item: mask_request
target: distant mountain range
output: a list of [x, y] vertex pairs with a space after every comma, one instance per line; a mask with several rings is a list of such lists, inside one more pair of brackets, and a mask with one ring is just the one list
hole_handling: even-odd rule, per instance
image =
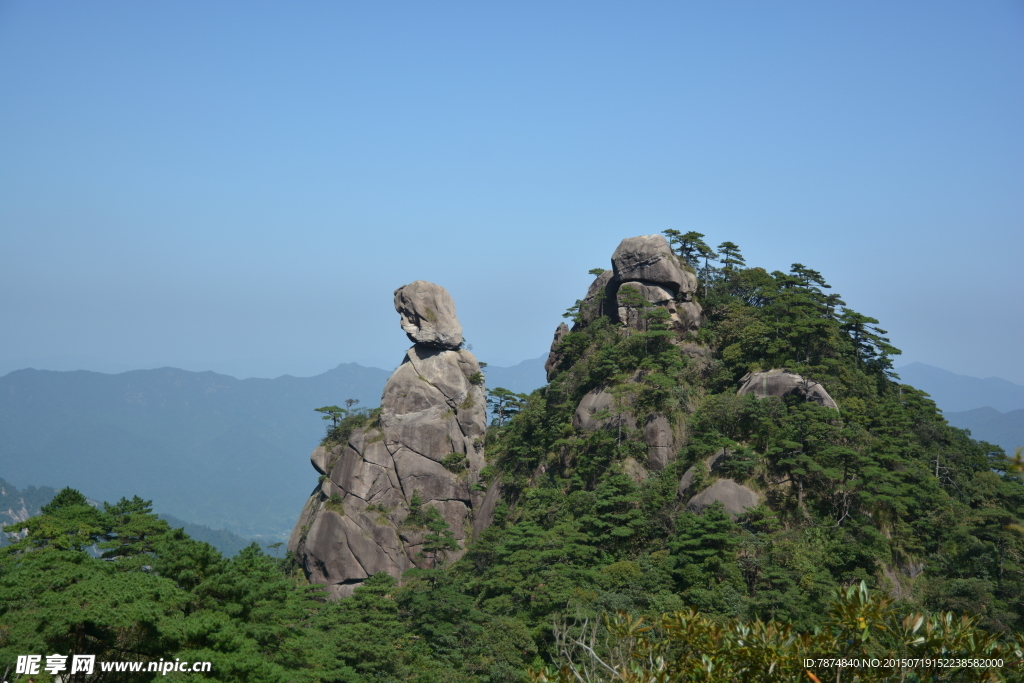
[[946, 414], [967, 411], [985, 407], [990, 407], [1002, 412], [1024, 409], [1024, 387], [1000, 378], [991, 377], [983, 379], [957, 374], [932, 366], [919, 363], [913, 363], [895, 369], [902, 382], [926, 391]]
[[516, 393], [528, 393], [547, 384], [547, 380], [544, 365], [547, 359], [547, 353], [540, 357], [523, 361], [516, 365], [509, 367], [493, 367], [489, 366], [484, 369], [487, 387], [491, 389], [501, 387], [508, 389]]
[[1011, 411], [1003, 413], [989, 406], [968, 411], [946, 414], [947, 421], [955, 426], [969, 430], [974, 438], [986, 441], [993, 444], [1000, 445], [1008, 454], [1013, 455], [1016, 448], [1024, 446], [1024, 409]]
[[[307, 458], [322, 436], [325, 424], [313, 409], [357, 398], [360, 407], [377, 407], [389, 371], [349, 363], [311, 378], [239, 379], [210, 372], [193, 372], [170, 368], [110, 374], [82, 371], [18, 370], [0, 378], [0, 475], [20, 486], [73, 487], [107, 502], [134, 495], [153, 500], [156, 512], [246, 537], [256, 537], [264, 544], [284, 539], [298, 516], [300, 503], [316, 484], [316, 475]], [[543, 357], [508, 368], [487, 367], [487, 384], [525, 393], [544, 384]]]
[[928, 393], [942, 411], [949, 424], [971, 431], [973, 437], [1002, 447], [1007, 453], [1012, 454], [1017, 447], [1024, 446], [1024, 387], [999, 378], [993, 377], [982, 379], [957, 374], [935, 367], [919, 363], [913, 363], [896, 369], [902, 381]]

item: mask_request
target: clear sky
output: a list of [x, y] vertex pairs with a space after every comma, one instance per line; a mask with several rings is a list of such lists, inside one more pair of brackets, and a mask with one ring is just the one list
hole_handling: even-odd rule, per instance
[[408, 345], [391, 302], [396, 286], [426, 278], [451, 290], [468, 339], [481, 359], [501, 366], [545, 353], [561, 313], [586, 291], [591, 267], [606, 266], [620, 238], [670, 229], [703, 231], [712, 245], [728, 239], [741, 245], [749, 264], [785, 270], [796, 261], [820, 271], [854, 309], [878, 318], [905, 355], [896, 364], [919, 361], [964, 374], [1024, 382], [1024, 4], [1018, 1], [928, 2], [252, 2], [0, 0], [0, 374], [21, 367], [113, 371], [168, 365], [240, 376], [313, 375], [346, 361], [394, 368]]

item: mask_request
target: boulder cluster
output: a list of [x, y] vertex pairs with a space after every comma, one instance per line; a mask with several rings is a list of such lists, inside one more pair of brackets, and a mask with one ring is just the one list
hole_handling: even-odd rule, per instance
[[765, 372], [752, 372], [745, 375], [741, 380], [741, 385], [738, 391], [739, 395], [752, 394], [759, 398], [774, 397], [797, 396], [807, 401], [812, 401], [826, 407], [838, 409], [838, 406], [822, 385], [795, 373], [782, 369], [775, 369]]
[[698, 283], [696, 276], [673, 252], [666, 239], [660, 235], [647, 235], [624, 239], [612, 255], [612, 268], [597, 276], [582, 301], [581, 324], [586, 324], [603, 315], [613, 322], [620, 322], [635, 329], [646, 329], [647, 321], [643, 315], [644, 310], [655, 305], [668, 310], [670, 323], [676, 331], [683, 333], [699, 327], [703, 309], [692, 299]]
[[[379, 412], [369, 424], [353, 432], [346, 443], [319, 446], [310, 457], [314, 468], [321, 474], [320, 482], [307, 501], [288, 543], [311, 582], [328, 585], [332, 597], [347, 597], [365, 579], [382, 570], [396, 577], [413, 566], [430, 567], [437, 561], [437, 552], [424, 552], [424, 540], [431, 531], [421, 522], [425, 512], [436, 508], [457, 546], [446, 554], [449, 561], [457, 560], [473, 532], [474, 516], [486, 520], [485, 495], [477, 485], [484, 462], [483, 448], [486, 425], [486, 399], [480, 367], [474, 356], [463, 347], [462, 331], [451, 296], [443, 287], [419, 280], [395, 291], [395, 307], [401, 317], [401, 326], [414, 344], [386, 384]], [[410, 518], [412, 508], [418, 508], [418, 516]], [[496, 495], [489, 496], [492, 509]]]

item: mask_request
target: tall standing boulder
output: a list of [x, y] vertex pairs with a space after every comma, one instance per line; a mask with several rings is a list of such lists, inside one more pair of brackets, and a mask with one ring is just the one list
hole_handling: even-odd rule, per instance
[[671, 424], [667, 417], [659, 413], [651, 413], [647, 418], [644, 424], [644, 439], [648, 447], [647, 456], [647, 466], [653, 470], [663, 470], [669, 462], [675, 458], [675, 440]]
[[[418, 280], [395, 291], [395, 305], [404, 331], [415, 343], [386, 384], [379, 412], [371, 423], [353, 433], [345, 444], [329, 444], [315, 450], [311, 459], [316, 470], [324, 474], [305, 505], [288, 543], [312, 583], [326, 584], [332, 597], [347, 597], [363, 580], [382, 570], [397, 578], [410, 567], [432, 567], [442, 558], [452, 562], [462, 554], [472, 532], [474, 512], [483, 513], [484, 494], [475, 489], [484, 463], [483, 451], [486, 422], [486, 399], [480, 367], [473, 354], [462, 348], [462, 332], [451, 297], [443, 287]], [[443, 558], [422, 549], [428, 531], [422, 520], [433, 508], [444, 521], [458, 547]]]

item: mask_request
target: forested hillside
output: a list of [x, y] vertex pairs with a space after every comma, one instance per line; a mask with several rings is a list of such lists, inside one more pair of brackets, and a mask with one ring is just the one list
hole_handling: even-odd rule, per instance
[[[565, 314], [572, 326], [559, 329], [548, 365], [550, 384], [528, 396], [491, 387], [484, 482], [499, 497], [491, 523], [456, 562], [445, 562], [445, 543], [434, 544], [432, 562], [397, 579], [382, 573], [362, 582], [350, 598], [329, 602], [290, 558], [278, 561], [252, 547], [230, 561], [160, 523], [139, 499], [96, 510], [67, 490], [30, 522], [28, 538], [4, 550], [0, 581], [0, 666], [24, 652], [92, 652], [111, 659], [177, 657], [214, 661], [212, 679], [230, 681], [478, 681], [583, 680], [675, 681], [852, 680], [851, 673], [825, 667], [805, 672], [802, 657], [814, 655], [999, 658], [1006, 666], [941, 668], [923, 664], [858, 672], [862, 680], [1018, 680], [1024, 613], [1024, 490], [1018, 461], [948, 425], [929, 398], [892, 377], [893, 348], [877, 320], [848, 308], [819, 272], [797, 263], [785, 273], [747, 266], [737, 244], [707, 245], [700, 234], [667, 231], [675, 252], [664, 264], [685, 274], [671, 298], [654, 278], [626, 277], [618, 260], [613, 270], [595, 269], [595, 286]], [[373, 413], [352, 413], [331, 429], [337, 437], [373, 420]], [[451, 538], [443, 522], [418, 509], [414, 512], [437, 539]], [[800, 379], [778, 396], [764, 388], [779, 376]], [[109, 560], [90, 559], [81, 549], [98, 539]]]

